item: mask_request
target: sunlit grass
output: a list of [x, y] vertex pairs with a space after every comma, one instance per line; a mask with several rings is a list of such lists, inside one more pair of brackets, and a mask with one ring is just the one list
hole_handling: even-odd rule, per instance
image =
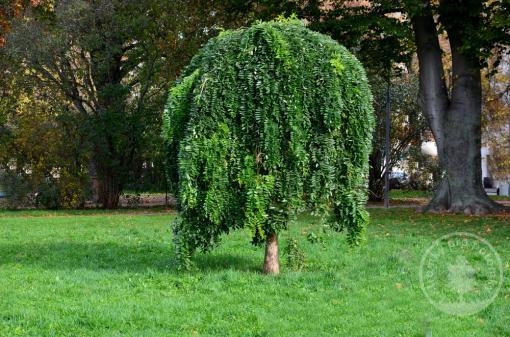
[[[371, 210], [372, 220], [365, 245], [360, 248], [348, 248], [343, 235], [325, 231], [308, 216], [303, 216], [280, 238], [282, 250], [290, 238], [296, 239], [307, 258], [306, 271], [290, 271], [282, 255], [282, 274], [276, 278], [260, 274], [264, 249], [250, 246], [247, 233], [241, 231], [227, 235], [219, 247], [209, 254], [197, 254], [195, 271], [182, 273], [175, 270], [172, 259], [171, 228], [172, 214], [135, 215], [130, 213], [66, 212], [26, 211], [22, 213], [0, 212], [0, 336], [44, 337], [49, 336], [280, 336], [367, 336], [407, 337], [424, 336], [425, 322], [429, 322], [433, 336], [510, 336], [510, 293], [509, 289], [510, 245], [510, 218], [418, 215], [413, 210], [395, 209], [391, 210]], [[466, 231], [483, 236], [499, 251], [505, 268], [505, 284], [497, 299], [491, 306], [475, 315], [462, 318], [446, 315], [433, 308], [422, 294], [418, 280], [418, 270], [421, 257], [425, 250], [436, 238], [453, 231]], [[311, 232], [317, 240], [307, 240]]]

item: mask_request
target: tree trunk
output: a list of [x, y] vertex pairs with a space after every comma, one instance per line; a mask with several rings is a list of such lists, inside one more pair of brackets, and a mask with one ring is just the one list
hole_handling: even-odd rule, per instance
[[452, 69], [453, 83], [451, 99], [448, 95], [445, 80], [437, 31], [428, 0], [423, 0], [426, 5], [424, 10], [412, 20], [415, 33], [418, 57], [420, 65], [420, 93], [422, 106], [426, 114], [436, 142], [440, 163], [444, 173], [444, 178], [429, 205], [424, 207], [423, 211], [446, 211], [470, 214], [482, 214], [498, 210], [500, 206], [487, 197], [482, 185], [481, 158], [481, 81], [479, 64], [462, 53], [460, 40], [458, 35], [463, 33], [447, 31], [452, 52]]
[[88, 172], [90, 180], [91, 186], [92, 195], [91, 198], [93, 203], [95, 204], [99, 203], [100, 188], [100, 184], [98, 179], [96, 166], [95, 161], [91, 158], [88, 163]]
[[121, 189], [116, 177], [116, 175], [112, 172], [107, 172], [100, 177], [100, 188], [99, 201], [104, 209], [114, 209], [118, 208]]
[[[467, 68], [463, 70], [457, 69], [464, 66], [459, 57], [454, 57], [454, 73], [458, 74], [453, 82], [454, 86], [451, 103], [445, 114], [445, 130], [444, 137], [442, 166], [445, 173], [443, 180], [430, 204], [426, 206], [424, 210], [437, 211], [449, 211], [457, 213], [476, 214], [482, 214], [499, 210], [499, 205], [493, 201], [486, 195], [482, 182], [481, 159], [481, 87], [480, 70]], [[456, 48], [452, 48], [452, 55], [457, 54]]]
[[382, 152], [375, 148], [370, 156], [369, 181], [369, 201], [379, 202], [383, 200], [384, 184], [383, 176], [381, 168], [383, 163], [382, 162]]
[[263, 270], [264, 274], [272, 274], [274, 275], [279, 274], [279, 263], [278, 242], [278, 238], [276, 233], [271, 233], [267, 235], [266, 243], [265, 256]]

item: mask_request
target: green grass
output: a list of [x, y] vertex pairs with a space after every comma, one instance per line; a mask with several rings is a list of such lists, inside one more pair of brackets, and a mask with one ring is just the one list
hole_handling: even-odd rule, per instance
[[413, 190], [409, 190], [393, 189], [395, 190], [390, 190], [390, 198], [393, 199], [400, 199], [419, 198], [431, 198], [433, 194], [433, 192], [429, 191]]
[[[411, 337], [424, 336], [424, 323], [429, 320], [433, 336], [487, 336], [493, 337], [510, 336], [510, 259], [510, 219], [501, 217], [476, 217], [419, 215], [408, 209], [378, 210], [371, 210], [372, 220], [366, 245], [361, 248], [352, 249], [348, 247], [342, 234], [324, 232], [307, 216], [302, 216], [280, 240], [282, 249], [291, 237], [297, 239], [307, 258], [307, 269], [303, 271], [290, 271], [282, 258], [282, 274], [276, 278], [260, 275], [263, 249], [251, 247], [246, 232], [231, 233], [211, 254], [198, 254], [195, 260], [198, 268], [191, 272], [177, 272], [172, 262], [173, 250], [171, 242], [171, 214], [136, 215], [131, 213], [65, 212], [0, 212], [0, 336], [44, 337], [49, 336], [130, 336], [134, 337], [181, 336], [298, 336], [315, 337], [324, 336]], [[421, 257], [428, 246], [441, 235], [460, 230], [481, 235], [492, 243], [502, 257], [505, 268], [505, 284], [495, 302], [486, 309], [473, 316], [457, 317], [441, 313], [429, 304], [419, 288], [418, 270]], [[323, 242], [312, 244], [306, 238], [311, 231]]]
[[492, 196], [490, 197], [497, 201], [510, 201], [510, 196]]
[[151, 206], [153, 207], [123, 208], [119, 208], [115, 210], [107, 210], [98, 208], [96, 209], [84, 209], [62, 210], [27, 209], [13, 210], [0, 209], [0, 222], [3, 218], [24, 217], [30, 218], [35, 217], [45, 217], [78, 216], [105, 215], [109, 216], [116, 215], [127, 215], [167, 213], [175, 213], [170, 207], [160, 206]]
[[[408, 199], [430, 199], [433, 195], [433, 191], [410, 190], [406, 190], [396, 189], [394, 190], [390, 190], [390, 199], [395, 199], [399, 200], [404, 201]], [[493, 199], [497, 201], [510, 201], [510, 196], [489, 196]]]

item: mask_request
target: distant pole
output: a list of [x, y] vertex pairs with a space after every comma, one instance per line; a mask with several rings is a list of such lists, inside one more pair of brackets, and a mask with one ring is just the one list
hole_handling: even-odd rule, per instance
[[390, 90], [391, 80], [389, 76], [388, 77], [386, 92], [386, 114], [385, 129], [386, 133], [385, 138], [385, 147], [384, 170], [384, 207], [389, 209], [389, 205], [390, 173], [389, 161], [390, 151], [390, 132], [391, 122], [390, 118], [391, 104]]

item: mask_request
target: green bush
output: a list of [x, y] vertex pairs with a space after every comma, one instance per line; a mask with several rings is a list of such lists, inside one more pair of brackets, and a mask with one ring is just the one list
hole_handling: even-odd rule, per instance
[[74, 209], [83, 208], [87, 197], [90, 193], [88, 180], [83, 176], [75, 176], [64, 170], [60, 174], [58, 179], [51, 177], [46, 177], [37, 185], [36, 206], [48, 209]]
[[61, 194], [57, 182], [53, 179], [48, 178], [39, 185], [37, 189], [36, 202], [37, 206], [41, 207], [48, 209], [60, 209], [62, 205], [61, 204]]
[[177, 250], [181, 263], [185, 263], [196, 249], [208, 250], [218, 243], [221, 234], [240, 228], [248, 228], [254, 244], [261, 243], [269, 235], [286, 229], [291, 215], [308, 208], [336, 230], [346, 229], [350, 243], [358, 244], [369, 218], [365, 209], [368, 162], [373, 124], [372, 98], [364, 70], [354, 56], [331, 38], [308, 29], [299, 21], [285, 20], [268, 23], [257, 23], [246, 29], [224, 32], [209, 41], [194, 58], [170, 93], [164, 116], [164, 136], [167, 146], [169, 184], [177, 184], [181, 219], [175, 224]]
[[32, 186], [29, 178], [26, 174], [9, 170], [4, 170], [0, 172], [0, 183], [3, 187], [6, 198], [5, 206], [9, 209], [16, 209], [29, 207], [33, 206], [33, 198], [31, 192], [32, 190]]
[[306, 257], [302, 249], [301, 249], [297, 240], [293, 238], [290, 238], [287, 245], [285, 248], [284, 252], [286, 256], [287, 267], [293, 271], [297, 271], [306, 269]]

